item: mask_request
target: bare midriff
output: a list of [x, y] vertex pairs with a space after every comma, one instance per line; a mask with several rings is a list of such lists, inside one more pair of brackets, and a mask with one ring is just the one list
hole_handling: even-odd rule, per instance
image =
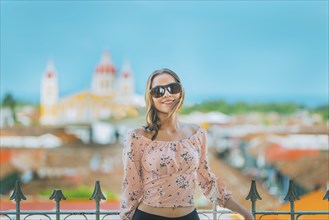
[[160, 216], [167, 217], [171, 218], [180, 217], [190, 214], [195, 208], [194, 206], [182, 207], [174, 207], [176, 208], [170, 207], [155, 207], [147, 205], [143, 203], [141, 203], [138, 207], [138, 209], [147, 213]]

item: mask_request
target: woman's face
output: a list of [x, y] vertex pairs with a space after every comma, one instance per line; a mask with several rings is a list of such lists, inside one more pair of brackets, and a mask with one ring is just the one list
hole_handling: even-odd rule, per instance
[[[158, 98], [156, 98], [152, 97], [153, 102], [155, 107], [159, 112], [167, 114], [170, 112], [171, 107], [175, 101], [177, 101], [180, 97], [181, 93], [173, 94], [171, 94], [166, 88], [163, 96]], [[161, 74], [154, 77], [151, 86], [151, 88], [153, 88], [157, 86], [164, 86], [172, 83], [176, 83], [176, 81], [173, 76], [169, 75], [171, 74], [163, 73], [165, 74]]]

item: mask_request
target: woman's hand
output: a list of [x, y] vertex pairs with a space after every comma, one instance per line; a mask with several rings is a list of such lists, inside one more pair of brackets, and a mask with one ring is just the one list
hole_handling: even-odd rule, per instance
[[244, 220], [255, 220], [253, 215], [247, 210], [246, 209], [247, 212], [243, 214]]
[[238, 213], [244, 217], [244, 220], [255, 220], [253, 216], [250, 211], [242, 206], [236, 201], [232, 198], [230, 198], [225, 204], [225, 208], [227, 208], [233, 211]]

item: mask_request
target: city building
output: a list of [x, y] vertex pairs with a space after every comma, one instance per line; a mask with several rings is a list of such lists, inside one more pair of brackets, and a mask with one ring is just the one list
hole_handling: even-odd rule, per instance
[[96, 67], [92, 76], [91, 86], [89, 90], [79, 91], [73, 94], [63, 97], [59, 97], [59, 85], [57, 73], [53, 63], [49, 62], [41, 80], [40, 121], [41, 125], [57, 125], [90, 123], [101, 120], [106, 120], [110, 118], [122, 118], [126, 116], [134, 116], [138, 115], [138, 108], [145, 106], [144, 98], [135, 93], [134, 85], [135, 81], [129, 64], [125, 63], [121, 71], [117, 70], [112, 61], [109, 52], [104, 52], [100, 62]]

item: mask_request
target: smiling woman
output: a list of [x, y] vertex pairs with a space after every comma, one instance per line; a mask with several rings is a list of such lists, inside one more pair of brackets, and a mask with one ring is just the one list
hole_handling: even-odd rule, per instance
[[145, 96], [147, 108], [146, 126], [129, 132], [125, 140], [123, 153], [124, 173], [121, 198], [121, 220], [164, 220], [168, 219], [191, 220], [200, 220], [195, 208], [194, 201], [196, 182], [198, 182], [202, 191], [207, 198], [220, 206], [225, 207], [241, 214], [244, 218], [249, 220], [254, 219], [250, 212], [234, 200], [230, 192], [221, 179], [215, 176], [210, 169], [207, 157], [206, 134], [205, 130], [197, 125], [180, 122], [177, 118], [178, 111], [182, 108], [185, 94], [184, 88], [178, 75], [170, 69], [161, 69], [155, 71], [149, 76], [146, 87]]
[[160, 117], [169, 119], [175, 112], [181, 109], [184, 101], [185, 93], [183, 88], [180, 83], [180, 79], [177, 74], [169, 69], [163, 69], [154, 72], [149, 78], [147, 82], [145, 97], [146, 101], [147, 109], [147, 123], [146, 130], [153, 132], [152, 140], [158, 135], [158, 131], [160, 127]]

